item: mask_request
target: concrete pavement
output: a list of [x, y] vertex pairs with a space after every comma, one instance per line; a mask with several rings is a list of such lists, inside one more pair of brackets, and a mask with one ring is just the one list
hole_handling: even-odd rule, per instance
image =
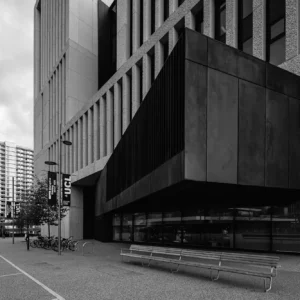
[[0, 300], [45, 300], [62, 299], [70, 300], [83, 299], [89, 300], [98, 299], [112, 300], [127, 299], [175, 299], [220, 299], [224, 300], [241, 299], [271, 299], [300, 300], [300, 256], [294, 255], [279, 255], [281, 259], [278, 277], [274, 280], [272, 290], [267, 293], [263, 293], [263, 279], [247, 276], [240, 276], [233, 274], [221, 273], [219, 281], [211, 282], [208, 271], [189, 268], [183, 268], [176, 274], [172, 274], [168, 267], [155, 264], [149, 267], [142, 267], [141, 263], [127, 262], [122, 262], [120, 258], [120, 248], [130, 246], [123, 244], [95, 242], [95, 253], [82, 256], [81, 252], [63, 252], [60, 257], [53, 250], [34, 249], [26, 250], [26, 245], [23, 238], [18, 238], [13, 246], [10, 239], [0, 240]]

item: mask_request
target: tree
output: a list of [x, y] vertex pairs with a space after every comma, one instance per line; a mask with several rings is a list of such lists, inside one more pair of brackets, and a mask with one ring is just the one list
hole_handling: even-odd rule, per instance
[[[22, 203], [20, 209], [19, 215], [17, 219], [17, 223], [21, 225], [26, 226], [28, 231], [29, 225], [48, 225], [48, 235], [50, 238], [50, 226], [53, 225], [58, 226], [58, 201], [53, 205], [49, 205], [48, 200], [48, 182], [47, 178], [36, 178], [35, 183], [27, 194]], [[68, 208], [61, 206], [61, 219], [65, 218]]]

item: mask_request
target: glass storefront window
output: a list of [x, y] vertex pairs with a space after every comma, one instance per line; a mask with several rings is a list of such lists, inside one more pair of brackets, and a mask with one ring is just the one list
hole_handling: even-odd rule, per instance
[[182, 229], [182, 239], [183, 243], [187, 244], [196, 245], [200, 245], [202, 244], [202, 240], [201, 223], [202, 223], [204, 219], [203, 210], [199, 210], [196, 209], [192, 210], [186, 210], [183, 212], [182, 219], [183, 224]]
[[122, 236], [122, 241], [132, 241], [132, 226], [123, 226], [122, 229], [121, 238]]
[[144, 213], [135, 213], [134, 216], [134, 224], [135, 226], [146, 225], [146, 214]]
[[162, 212], [149, 212], [147, 218], [147, 241], [153, 243], [162, 243], [163, 239], [162, 230]]
[[121, 220], [120, 214], [114, 214], [113, 217], [113, 226], [120, 226]]
[[151, 226], [157, 225], [161, 225], [162, 223], [162, 212], [153, 212], [148, 214], [147, 223], [149, 225], [153, 225]]
[[124, 213], [122, 216], [122, 234], [121, 232], [122, 241], [131, 241], [133, 240], [132, 233], [132, 219], [133, 217], [132, 213]]
[[236, 208], [235, 237], [236, 248], [245, 249], [265, 250], [269, 251], [271, 248], [271, 211], [269, 206], [264, 207], [250, 207], [246, 208], [244, 207]]
[[134, 229], [134, 242], [146, 242], [147, 231], [147, 227], [145, 226], [135, 226]]
[[120, 241], [120, 233], [121, 231], [120, 226], [114, 226], [113, 229], [113, 240], [116, 241]]
[[142, 242], [161, 245], [188, 245], [201, 247], [246, 249], [251, 250], [278, 251], [300, 252], [300, 202], [294, 204], [278, 207], [265, 206], [257, 207], [238, 207], [211, 209], [202, 209], [195, 207], [187, 210], [166, 212], [151, 212], [146, 214], [142, 212], [118, 214], [113, 215], [113, 241]]
[[300, 203], [296, 203], [289, 206], [279, 207], [274, 207], [273, 210], [272, 223], [272, 227], [273, 251], [287, 251], [300, 252]]
[[134, 242], [145, 242], [146, 240], [147, 227], [146, 226], [146, 214], [144, 213], [135, 213], [134, 216]]

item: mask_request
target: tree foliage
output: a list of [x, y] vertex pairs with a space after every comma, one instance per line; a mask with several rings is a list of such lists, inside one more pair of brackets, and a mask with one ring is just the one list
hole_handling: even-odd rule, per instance
[[[56, 201], [55, 205], [48, 205], [48, 182], [47, 178], [36, 178], [34, 184], [24, 197], [20, 207], [20, 212], [16, 220], [16, 225], [21, 228], [25, 226], [27, 228], [31, 225], [43, 225], [47, 224], [49, 229], [51, 224], [52, 225], [58, 226], [58, 202]], [[61, 219], [63, 219], [67, 212], [68, 208], [61, 206]]]

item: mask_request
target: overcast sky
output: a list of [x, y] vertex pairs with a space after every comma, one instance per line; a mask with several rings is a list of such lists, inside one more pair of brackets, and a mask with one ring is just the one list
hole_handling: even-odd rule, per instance
[[[0, 141], [10, 141], [22, 146], [33, 148], [33, 20], [33, 10], [36, 0], [0, 0], [0, 97]], [[112, 0], [101, 0], [109, 5], [114, 1]], [[92, 1], [90, 0], [80, 0], [83, 1]]]

